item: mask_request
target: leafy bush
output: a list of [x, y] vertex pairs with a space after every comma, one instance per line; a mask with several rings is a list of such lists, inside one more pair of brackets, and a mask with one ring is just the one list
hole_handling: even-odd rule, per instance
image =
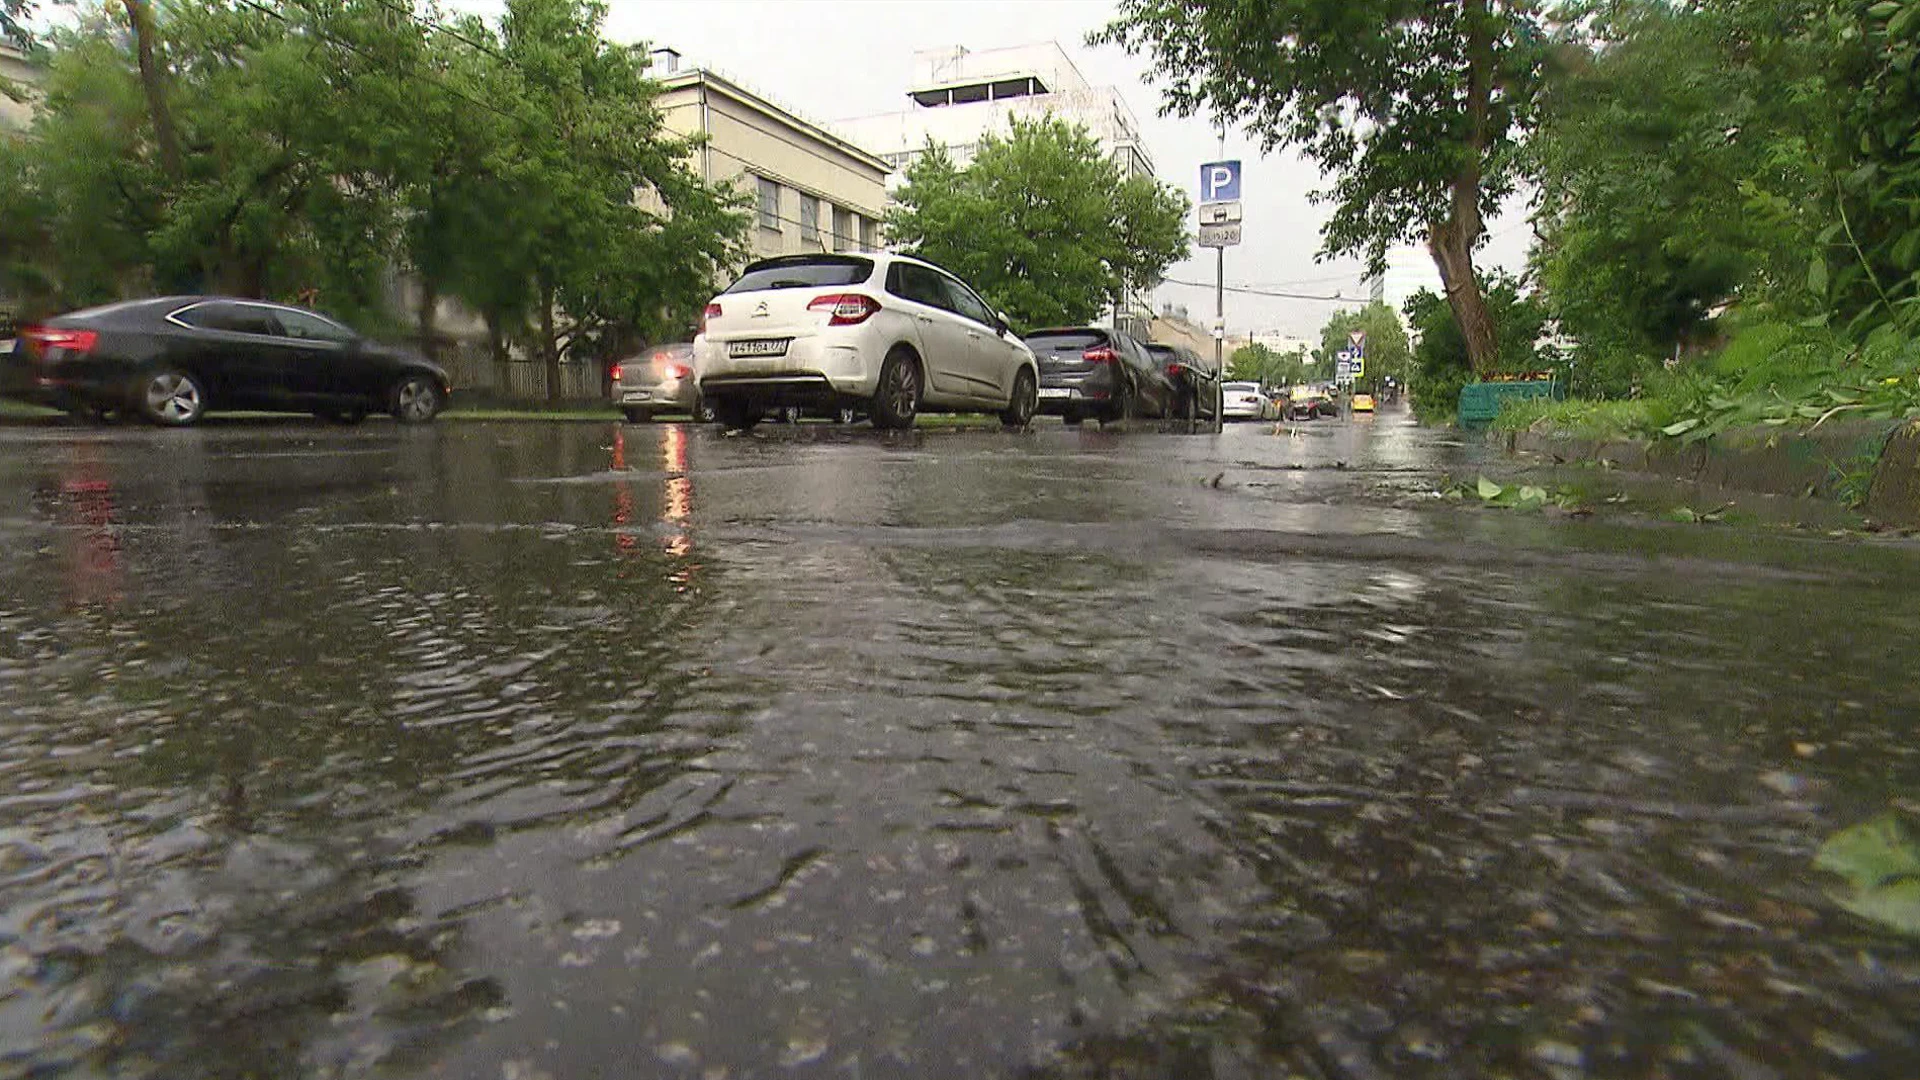
[[[1416, 416], [1426, 423], [1448, 423], [1456, 416], [1461, 387], [1475, 380], [1465, 342], [1445, 299], [1424, 288], [1409, 298], [1405, 306], [1409, 322], [1420, 338], [1408, 384]], [[1537, 294], [1522, 294], [1519, 280], [1497, 273], [1482, 282], [1489, 312], [1497, 326], [1500, 354], [1494, 369], [1496, 373], [1524, 374], [1553, 367], [1553, 359], [1539, 345], [1549, 318], [1545, 303]]]

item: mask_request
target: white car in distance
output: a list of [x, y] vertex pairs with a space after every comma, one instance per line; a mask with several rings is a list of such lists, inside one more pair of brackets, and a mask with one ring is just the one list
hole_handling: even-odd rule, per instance
[[849, 409], [866, 414], [878, 429], [907, 429], [920, 412], [996, 412], [1007, 427], [1026, 427], [1037, 406], [1038, 367], [1030, 350], [971, 288], [934, 264], [898, 254], [821, 254], [774, 257], [750, 264], [737, 280], [707, 305], [695, 343], [695, 372], [700, 394], [724, 428], [747, 429], [775, 409], [794, 406], [825, 415]]

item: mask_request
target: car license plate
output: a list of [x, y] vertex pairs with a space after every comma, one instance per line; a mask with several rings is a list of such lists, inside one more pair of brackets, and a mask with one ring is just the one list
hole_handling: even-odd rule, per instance
[[1071, 397], [1071, 390], [1066, 388], [1041, 388], [1037, 395], [1042, 399], [1062, 399]]
[[786, 355], [789, 339], [758, 339], [730, 342], [728, 348], [729, 357], [737, 358], [764, 357], [777, 357]]

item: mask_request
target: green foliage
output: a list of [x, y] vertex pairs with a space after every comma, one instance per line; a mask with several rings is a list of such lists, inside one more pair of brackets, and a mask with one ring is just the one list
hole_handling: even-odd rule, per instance
[[[1409, 298], [1404, 309], [1419, 343], [1413, 352], [1408, 384], [1413, 408], [1423, 423], [1450, 423], [1456, 415], [1461, 387], [1476, 380], [1467, 346], [1448, 303], [1424, 288]], [[1488, 310], [1498, 329], [1499, 352], [1489, 372], [1495, 374], [1526, 374], [1550, 368], [1557, 359], [1538, 345], [1550, 320], [1546, 302], [1538, 293], [1522, 293], [1518, 280], [1497, 273], [1482, 282]]]
[[60, 308], [150, 291], [218, 291], [310, 302], [367, 327], [390, 319], [387, 283], [394, 269], [410, 269], [432, 295], [464, 299], [504, 333], [531, 338], [554, 363], [567, 352], [591, 355], [685, 324], [719, 270], [741, 253], [746, 221], [734, 198], [706, 188], [684, 162], [692, 146], [664, 129], [638, 52], [601, 36], [605, 7], [580, 0], [511, 0], [497, 27], [464, 18], [450, 35], [387, 0], [233, 5], [216, 0], [176, 0], [157, 24], [163, 98], [184, 150], [178, 170], [164, 165], [128, 36], [111, 6], [89, 9], [76, 27], [53, 36], [45, 100], [27, 142], [0, 148], [0, 278], [35, 307]]
[[1364, 374], [1361, 386], [1377, 386], [1382, 378], [1390, 375], [1404, 384], [1412, 364], [1412, 355], [1405, 326], [1398, 312], [1384, 303], [1376, 301], [1359, 310], [1335, 313], [1322, 329], [1322, 343], [1314, 358], [1319, 367], [1332, 375], [1338, 352], [1349, 347], [1351, 331], [1366, 331]]
[[1615, 401], [1530, 399], [1506, 404], [1490, 426], [1494, 431], [1544, 430], [1596, 440], [1649, 437], [1671, 419], [1650, 400]]
[[962, 171], [943, 150], [932, 146], [911, 165], [886, 222], [890, 238], [898, 245], [957, 273], [1024, 328], [1090, 322], [1121, 291], [1148, 289], [1167, 268], [1189, 252], [1185, 221], [1191, 208], [1185, 194], [1147, 178], [1122, 179], [1119, 169], [1085, 129], [1051, 118], [1026, 121], [1015, 119], [1008, 136], [985, 136], [971, 165]]
[[1835, 894], [1836, 902], [1854, 915], [1907, 935], [1920, 936], [1920, 843], [1906, 818], [1892, 811], [1870, 820], [1839, 831], [1827, 838], [1815, 854], [1814, 867], [1843, 879], [1847, 888]]
[[31, 48], [33, 40], [24, 23], [32, 15], [34, 4], [29, 0], [0, 0], [0, 43], [6, 43], [22, 49]]
[[1228, 380], [1257, 382], [1266, 387], [1295, 385], [1307, 381], [1309, 377], [1311, 362], [1304, 350], [1298, 349], [1282, 355], [1256, 342], [1238, 348], [1229, 359]]
[[[1913, 77], [1920, 50], [1920, 0], [1744, 0], [1686, 5], [1622, 0], [1590, 6], [1571, 71], [1546, 94], [1543, 122], [1534, 146], [1541, 168], [1543, 245], [1535, 258], [1563, 329], [1577, 340], [1576, 361], [1595, 378], [1575, 392], [1617, 393], [1631, 380], [1647, 378], [1653, 358], [1713, 349], [1726, 332], [1708, 317], [1717, 305], [1730, 304], [1755, 324], [1777, 323], [1775, 330], [1735, 329], [1736, 345], [1709, 366], [1721, 384], [1688, 402], [1697, 431], [1716, 430], [1720, 420], [1815, 406], [1790, 386], [1761, 394], [1741, 387], [1767, 384], [1785, 368], [1827, 372], [1838, 390], [1867, 383], [1849, 367], [1869, 360], [1868, 343], [1889, 324], [1910, 335], [1920, 326], [1920, 82]], [[1792, 326], [1838, 331], [1788, 340]], [[1738, 370], [1754, 362], [1764, 368], [1751, 376]], [[1709, 408], [1714, 397], [1739, 408]]]

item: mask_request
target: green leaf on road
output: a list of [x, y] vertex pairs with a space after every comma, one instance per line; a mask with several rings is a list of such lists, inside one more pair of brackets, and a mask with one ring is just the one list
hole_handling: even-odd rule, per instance
[[1545, 503], [1548, 498], [1548, 493], [1544, 489], [1534, 486], [1524, 486], [1519, 490], [1518, 500], [1523, 503], [1534, 502]]
[[1483, 476], [1478, 478], [1477, 489], [1479, 495], [1482, 499], [1491, 501], [1500, 497], [1505, 489], [1500, 485], [1493, 482]]
[[1911, 936], [1920, 936], [1920, 844], [1905, 820], [1891, 811], [1833, 834], [1821, 846], [1814, 859], [1814, 867], [1845, 879], [1850, 889], [1833, 897], [1847, 912]]

